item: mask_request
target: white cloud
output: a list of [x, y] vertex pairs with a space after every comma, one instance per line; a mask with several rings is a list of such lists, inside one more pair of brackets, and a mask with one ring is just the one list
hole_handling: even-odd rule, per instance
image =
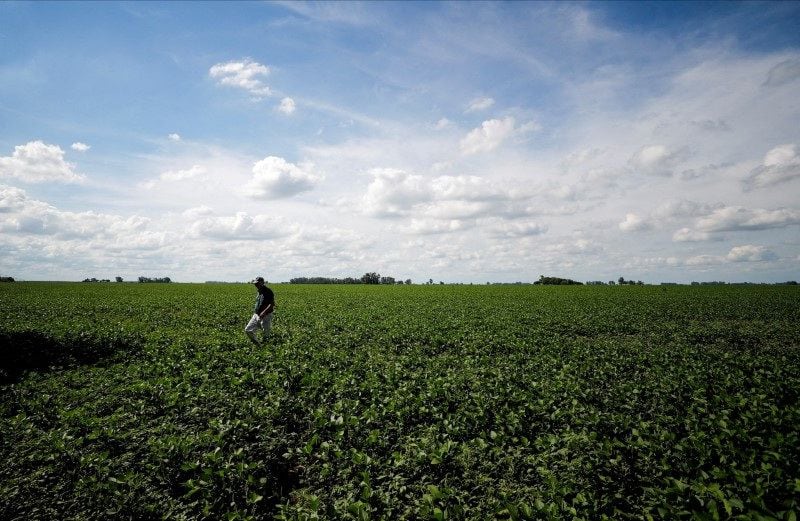
[[24, 207], [27, 197], [26, 193], [24, 190], [14, 187], [6, 185], [0, 185], [0, 213], [5, 213]]
[[543, 234], [548, 231], [548, 226], [538, 222], [528, 221], [523, 221], [519, 222], [504, 222], [488, 230], [492, 235], [504, 238], [516, 238], [534, 236]]
[[452, 122], [446, 118], [442, 117], [444, 118], [439, 119], [435, 125], [433, 126], [437, 130], [441, 130], [449, 127], [452, 126]]
[[175, 133], [172, 133], [168, 135], [168, 139], [171, 141], [177, 142], [181, 141], [181, 137], [179, 134]]
[[213, 209], [205, 205], [201, 205], [201, 206], [190, 208], [182, 212], [181, 216], [191, 219], [195, 219], [213, 214]]
[[456, 219], [446, 220], [411, 218], [407, 232], [413, 234], [426, 235], [448, 233], [462, 231], [469, 227], [464, 221]]
[[473, 154], [481, 152], [488, 152], [494, 150], [507, 139], [513, 136], [515, 128], [515, 119], [511, 116], [501, 119], [492, 119], [483, 122], [481, 126], [470, 131], [460, 142], [460, 148], [464, 154]]
[[693, 256], [689, 258], [685, 261], [685, 265], [694, 267], [697, 266], [710, 266], [717, 265], [722, 263], [724, 259], [718, 256], [705, 254], [703, 255]]
[[749, 245], [744, 245], [742, 246], [736, 246], [732, 248], [726, 257], [727, 260], [733, 262], [755, 262], [777, 260], [777, 255], [763, 246]]
[[29, 183], [58, 182], [70, 183], [83, 181], [85, 177], [74, 172], [74, 165], [63, 160], [65, 152], [58, 146], [46, 144], [41, 141], [33, 141], [23, 145], [16, 146], [12, 156], [0, 157], [0, 177], [13, 177]]
[[281, 101], [277, 109], [279, 111], [285, 114], [289, 115], [295, 112], [296, 108], [295, 102], [292, 98], [288, 97], [284, 97]]
[[729, 206], [716, 210], [706, 217], [700, 218], [695, 225], [699, 230], [711, 232], [734, 231], [763, 230], [786, 227], [791, 225], [800, 224], [800, 211], [791, 209], [779, 209], [775, 210], [759, 209], [752, 210], [739, 206]]
[[234, 216], [205, 217], [193, 223], [189, 228], [189, 235], [196, 238], [202, 237], [220, 240], [259, 240], [279, 238], [290, 234], [294, 229], [277, 217], [265, 215], [250, 216], [245, 212], [237, 212]]
[[0, 186], [0, 231], [23, 235], [47, 235], [63, 240], [102, 238], [106, 240], [120, 240], [147, 231], [151, 221], [148, 217], [134, 216], [125, 217], [91, 211], [77, 212], [63, 211], [42, 201], [32, 199], [22, 190], [11, 187]]
[[379, 217], [395, 217], [409, 215], [421, 216], [443, 220], [458, 220], [487, 215], [508, 213], [508, 207], [518, 199], [513, 190], [507, 190], [485, 179], [475, 176], [441, 176], [429, 178], [395, 169], [374, 169], [370, 173], [374, 177], [362, 199], [362, 210], [368, 215]]
[[269, 96], [271, 92], [270, 88], [262, 82], [261, 78], [268, 76], [271, 70], [266, 66], [246, 58], [244, 61], [233, 61], [216, 64], [209, 69], [209, 75], [216, 80], [222, 85], [230, 86], [242, 89], [257, 97]]
[[670, 150], [667, 146], [660, 144], [648, 145], [641, 148], [630, 158], [629, 164], [635, 171], [650, 175], [669, 176], [673, 174], [673, 169], [681, 160], [685, 154], [683, 151], [678, 151]]
[[800, 177], [800, 155], [795, 144], [784, 144], [771, 149], [765, 156], [761, 165], [751, 171], [750, 175], [744, 182], [746, 188], [762, 188], [787, 182]]
[[90, 145], [85, 144], [81, 142], [76, 142], [71, 144], [71, 149], [80, 152], [84, 152], [88, 151], [91, 147]]
[[206, 169], [200, 165], [194, 165], [190, 168], [185, 170], [169, 171], [164, 172], [160, 175], [160, 179], [166, 181], [179, 181], [193, 178], [206, 172]]
[[698, 231], [685, 227], [676, 231], [673, 235], [672, 240], [675, 242], [699, 242], [712, 240], [713, 236], [708, 232]]
[[657, 208], [654, 214], [658, 219], [678, 219], [688, 217], [696, 217], [708, 215], [716, 210], [724, 207], [724, 205], [719, 203], [702, 203], [684, 199], [665, 202]]
[[362, 199], [363, 209], [366, 214], [381, 217], [396, 216], [408, 214], [414, 205], [431, 199], [431, 194], [422, 176], [409, 174], [401, 170], [391, 169], [375, 169], [370, 172], [374, 178], [367, 188], [366, 192]]
[[643, 231], [651, 228], [653, 226], [649, 222], [643, 219], [637, 215], [633, 213], [627, 213], [625, 220], [618, 225], [620, 230], [627, 232], [638, 231]]
[[289, 197], [314, 188], [322, 177], [309, 172], [307, 167], [303, 167], [290, 163], [279, 157], [269, 156], [255, 163], [252, 168], [253, 176], [244, 189], [244, 194], [250, 198], [259, 199], [276, 199]]
[[482, 97], [474, 99], [470, 102], [466, 111], [467, 113], [486, 110], [494, 105], [495, 101], [492, 97]]
[[158, 178], [147, 181], [141, 184], [141, 186], [147, 189], [152, 189], [158, 186], [159, 182], [165, 182], [172, 183], [196, 178], [207, 172], [206, 168], [200, 165], [193, 165], [191, 168], [182, 170], [171, 170], [161, 173]]

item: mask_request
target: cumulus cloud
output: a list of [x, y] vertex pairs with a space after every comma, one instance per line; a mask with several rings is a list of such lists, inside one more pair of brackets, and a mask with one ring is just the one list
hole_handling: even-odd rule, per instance
[[710, 266], [720, 264], [725, 259], [718, 256], [705, 254], [689, 257], [685, 262], [685, 266]]
[[463, 153], [468, 155], [483, 152], [488, 152], [493, 150], [514, 134], [515, 126], [515, 119], [510, 116], [502, 119], [492, 119], [483, 122], [481, 126], [470, 131], [460, 142], [460, 147]]
[[23, 145], [16, 146], [11, 156], [0, 157], [0, 177], [13, 177], [29, 183], [56, 182], [63, 182], [68, 183], [79, 182], [85, 179], [84, 175], [77, 174], [74, 170], [75, 165], [64, 161], [64, 152], [59, 146], [47, 144], [41, 141], [33, 141]]
[[494, 105], [495, 101], [492, 97], [481, 97], [472, 100], [469, 104], [466, 110], [467, 113], [486, 110]]
[[0, 228], [3, 232], [24, 235], [49, 235], [63, 240], [100, 238], [113, 239], [130, 236], [147, 231], [151, 219], [139, 216], [131, 216], [127, 217], [90, 211], [80, 212], [63, 211], [47, 203], [28, 197], [25, 191], [12, 187], [0, 186]]
[[213, 214], [213, 209], [205, 205], [201, 205], [201, 206], [190, 208], [182, 212], [181, 216], [191, 219], [195, 219]]
[[0, 213], [5, 213], [22, 208], [25, 204], [27, 197], [26, 193], [24, 190], [14, 187], [6, 185], [0, 185]]
[[708, 232], [692, 230], [693, 229], [685, 227], [676, 231], [673, 235], [672, 240], [675, 242], [699, 242], [711, 240], [713, 236]]
[[446, 118], [440, 118], [434, 126], [435, 130], [441, 130], [446, 128], [452, 125], [452, 122]]
[[461, 220], [455, 219], [445, 220], [412, 218], [406, 231], [413, 234], [423, 235], [427, 235], [447, 233], [463, 231], [471, 226]]
[[71, 144], [71, 149], [80, 152], [84, 152], [88, 151], [91, 147], [91, 146], [81, 142], [76, 142]]
[[176, 142], [181, 141], [181, 137], [179, 134], [175, 133], [172, 133], [168, 135], [168, 140]]
[[362, 200], [362, 208], [366, 214], [378, 217], [395, 217], [413, 214], [444, 220], [471, 218], [496, 212], [503, 213], [505, 207], [516, 199], [515, 194], [477, 176], [439, 176], [432, 179], [394, 169], [376, 169], [371, 171], [373, 178]]
[[800, 211], [791, 209], [779, 209], [775, 210], [759, 209], [749, 209], [739, 206], [729, 206], [715, 210], [709, 215], [698, 220], [695, 226], [702, 231], [712, 232], [733, 231], [762, 230], [787, 227], [791, 225], [800, 224]]
[[776, 260], [778, 258], [776, 254], [763, 246], [749, 245], [745, 245], [741, 246], [736, 246], [732, 248], [726, 257], [727, 260], [733, 262], [756, 262]]
[[277, 109], [281, 112], [287, 115], [294, 113], [296, 109], [296, 105], [293, 99], [289, 97], [284, 97], [281, 101]]
[[544, 234], [548, 231], [548, 226], [538, 222], [528, 221], [520, 222], [505, 222], [493, 227], [489, 230], [490, 234], [498, 237], [507, 238], [517, 238], [533, 236]]
[[619, 229], [626, 232], [643, 231], [651, 228], [652, 227], [651, 223], [644, 219], [633, 213], [627, 213], [625, 220], [618, 224]]
[[243, 190], [246, 196], [256, 199], [276, 199], [290, 197], [303, 192], [312, 190], [322, 178], [308, 171], [309, 167], [303, 167], [290, 163], [279, 157], [269, 156], [255, 163], [252, 168], [253, 176]]
[[159, 182], [177, 182], [187, 180], [197, 177], [207, 172], [204, 166], [198, 165], [193, 165], [191, 168], [182, 170], [172, 170], [161, 173], [157, 179], [152, 179], [142, 184], [143, 188], [151, 189], [155, 188]]
[[675, 151], [662, 144], [646, 145], [641, 148], [630, 158], [628, 163], [635, 171], [650, 175], [671, 176], [674, 168], [683, 158], [685, 154], [683, 151]]
[[278, 238], [287, 235], [292, 231], [283, 221], [276, 217], [265, 215], [250, 216], [247, 212], [237, 212], [234, 216], [206, 217], [193, 223], [189, 228], [189, 235], [196, 238], [202, 237], [221, 240], [260, 240]]
[[372, 169], [373, 180], [369, 185], [362, 201], [364, 212], [371, 216], [384, 217], [398, 216], [408, 214], [414, 205], [431, 199], [431, 194], [422, 176], [410, 174], [402, 170], [390, 169]]
[[222, 85], [243, 89], [252, 95], [258, 97], [268, 96], [272, 93], [269, 88], [261, 79], [269, 75], [270, 69], [266, 66], [246, 58], [244, 61], [232, 61], [213, 65], [209, 70], [209, 75]]
[[705, 216], [720, 208], [724, 208], [724, 204], [718, 203], [702, 203], [684, 199], [665, 202], [654, 211], [654, 216], [660, 219], [669, 219]]
[[752, 170], [748, 178], [744, 180], [745, 188], [749, 189], [756, 188], [761, 188], [787, 182], [800, 177], [800, 155], [795, 144], [784, 144], [771, 149], [765, 156], [761, 165]]

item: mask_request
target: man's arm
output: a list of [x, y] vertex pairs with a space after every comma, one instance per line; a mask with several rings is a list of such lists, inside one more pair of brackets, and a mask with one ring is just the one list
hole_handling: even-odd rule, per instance
[[265, 309], [260, 313], [259, 314], [259, 318], [262, 319], [268, 314], [272, 312], [274, 309], [274, 302], [269, 304], [265, 307]]

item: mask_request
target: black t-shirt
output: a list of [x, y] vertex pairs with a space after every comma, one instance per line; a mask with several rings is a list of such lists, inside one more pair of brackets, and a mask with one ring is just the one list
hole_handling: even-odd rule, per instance
[[265, 286], [258, 287], [258, 293], [255, 304], [254, 309], [254, 313], [259, 314], [265, 310], [267, 306], [274, 303], [274, 294], [271, 289]]

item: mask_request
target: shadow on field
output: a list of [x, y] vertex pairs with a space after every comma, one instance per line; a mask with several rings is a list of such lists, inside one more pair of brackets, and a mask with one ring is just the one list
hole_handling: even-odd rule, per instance
[[103, 360], [117, 358], [122, 354], [129, 355], [140, 350], [143, 343], [139, 336], [115, 333], [107, 334], [88, 333], [83, 332], [57, 336], [39, 331], [25, 330], [21, 331], [0, 331], [0, 385], [18, 382], [27, 371], [43, 371], [58, 367], [68, 367], [95, 364]]

